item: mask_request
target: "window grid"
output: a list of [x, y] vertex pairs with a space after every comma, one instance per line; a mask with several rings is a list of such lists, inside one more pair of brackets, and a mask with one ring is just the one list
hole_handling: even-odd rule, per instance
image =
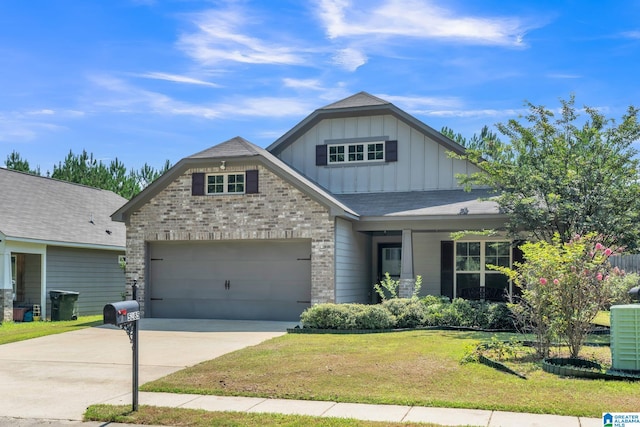
[[458, 295], [461, 289], [473, 287], [491, 287], [497, 283], [502, 281], [502, 273], [487, 268], [488, 264], [509, 267], [511, 264], [511, 247], [510, 242], [504, 241], [490, 241], [488, 242], [456, 242], [455, 249], [455, 270], [454, 295]]
[[384, 142], [373, 142], [371, 143], [335, 144], [328, 146], [329, 153], [328, 160], [328, 164], [345, 163], [353, 163], [375, 161], [384, 161]]
[[245, 191], [245, 177], [244, 172], [240, 174], [223, 174], [207, 175], [207, 194], [243, 194]]

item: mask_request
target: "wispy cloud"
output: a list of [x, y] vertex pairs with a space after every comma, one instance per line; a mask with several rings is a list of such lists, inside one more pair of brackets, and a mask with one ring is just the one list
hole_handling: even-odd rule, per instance
[[640, 39], [640, 30], [635, 30], [633, 31], [629, 31], [623, 32], [622, 31], [621, 36], [625, 38], [636, 39]]
[[332, 39], [374, 36], [399, 37], [411, 37], [425, 39], [440, 39], [469, 44], [478, 44], [512, 46], [524, 46], [523, 36], [528, 29], [521, 19], [514, 17], [484, 17], [464, 16], [452, 9], [437, 5], [435, 1], [427, 0], [388, 0], [367, 2], [366, 12], [360, 3], [358, 8], [350, 0], [320, 0], [318, 14], [326, 30], [328, 37]]
[[557, 79], [578, 79], [582, 77], [582, 76], [578, 74], [558, 73], [551, 73], [546, 75], [548, 78]]
[[211, 65], [226, 61], [253, 64], [305, 64], [304, 56], [301, 50], [284, 43], [270, 42], [257, 36], [246, 35], [243, 30], [251, 25], [254, 30], [261, 27], [255, 24], [250, 16], [250, 11], [241, 9], [236, 5], [230, 5], [228, 9], [222, 10], [211, 10], [196, 14], [190, 15], [191, 22], [195, 27], [195, 31], [182, 34], [178, 41], [178, 47], [197, 62], [204, 65]]
[[220, 85], [202, 80], [186, 76], [159, 72], [148, 72], [150, 73], [135, 74], [136, 76], [144, 78], [160, 80], [168, 81], [178, 83], [191, 84], [212, 87], [220, 87]]
[[299, 116], [308, 112], [311, 107], [309, 102], [299, 98], [259, 97], [234, 97], [233, 102], [223, 102], [204, 104], [197, 104], [180, 101], [164, 94], [135, 87], [123, 80], [108, 76], [93, 76], [92, 80], [99, 86], [107, 91], [103, 100], [96, 101], [95, 105], [116, 113], [152, 113], [164, 115], [185, 116], [190, 116], [208, 119], [230, 119], [248, 116], [253, 117], [276, 117]]
[[502, 110], [490, 109], [468, 110], [441, 110], [435, 109], [433, 110], [422, 110], [414, 111], [415, 114], [420, 114], [426, 116], [442, 117], [461, 118], [490, 118], [511, 117], [515, 117], [527, 113], [528, 110], [524, 109], [506, 109]]
[[346, 48], [338, 50], [334, 55], [333, 58], [333, 63], [349, 71], [354, 71], [358, 68], [363, 65], [367, 62], [367, 56], [360, 50], [353, 48]]
[[380, 94], [379, 97], [395, 104], [404, 109], [413, 110], [426, 107], [430, 107], [451, 108], [460, 107], [464, 104], [458, 97], [419, 97], [399, 96]]
[[[35, 140], [43, 134], [46, 133], [61, 131], [67, 128], [56, 123], [33, 119], [42, 114], [32, 114], [35, 112], [6, 112], [0, 114], [0, 141], [5, 141], [14, 143], [22, 141], [22, 142]], [[44, 112], [44, 115], [51, 115]]]

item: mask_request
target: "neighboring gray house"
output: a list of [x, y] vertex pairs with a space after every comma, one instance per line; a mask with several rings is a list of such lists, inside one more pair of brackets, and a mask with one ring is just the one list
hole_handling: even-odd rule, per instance
[[80, 292], [78, 303], [80, 315], [99, 314], [106, 303], [121, 299], [121, 295], [125, 288], [125, 277], [118, 260], [125, 255], [125, 228], [123, 224], [111, 220], [110, 215], [128, 201], [112, 192], [0, 168], [0, 290], [0, 305], [3, 309], [3, 321], [13, 319], [13, 307], [31, 307], [35, 304], [40, 305], [43, 319], [50, 315], [50, 290], [63, 290]]
[[503, 229], [505, 219], [495, 203], [477, 199], [489, 195], [484, 189], [465, 193], [457, 184], [456, 173], [470, 174], [478, 169], [465, 161], [450, 158], [446, 152], [462, 153], [464, 148], [388, 102], [363, 92], [317, 110], [264, 150], [237, 137], [179, 161], [173, 168], [114, 214], [112, 219], [127, 223], [128, 285], [137, 278], [141, 303], [146, 317], [175, 317], [257, 319], [296, 319], [305, 308], [316, 303], [376, 302], [373, 286], [386, 271], [401, 281], [401, 294], [410, 295], [416, 274], [423, 277], [422, 294], [499, 299], [509, 285], [504, 275], [485, 269], [485, 263], [511, 265], [512, 259], [511, 242], [504, 238], [469, 237], [453, 243], [451, 233], [458, 230]]

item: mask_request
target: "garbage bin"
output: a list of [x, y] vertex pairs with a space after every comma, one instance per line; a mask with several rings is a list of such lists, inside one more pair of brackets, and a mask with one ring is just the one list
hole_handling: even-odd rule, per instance
[[76, 320], [78, 316], [78, 305], [77, 303], [79, 292], [59, 290], [50, 290], [51, 308], [51, 321], [68, 320]]

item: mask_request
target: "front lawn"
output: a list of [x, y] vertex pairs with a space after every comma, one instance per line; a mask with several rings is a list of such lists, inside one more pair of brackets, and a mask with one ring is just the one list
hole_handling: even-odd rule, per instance
[[103, 324], [103, 315], [94, 315], [92, 316], [84, 316], [80, 317], [76, 320], [64, 321], [45, 321], [23, 322], [5, 322], [0, 324], [0, 344], [4, 344], [14, 342], [55, 334], [62, 333]]
[[418, 427], [439, 427], [440, 425], [428, 423], [399, 423], [377, 422], [337, 418], [325, 418], [308, 416], [233, 412], [212, 412], [201, 410], [178, 408], [168, 408], [148, 406], [140, 406], [138, 412], [131, 412], [131, 406], [94, 405], [89, 407], [85, 415], [85, 421], [97, 421], [121, 423], [132, 423], [144, 425], [161, 425], [199, 427], [220, 426], [254, 426], [273, 427], [277, 426], [298, 427]]
[[[459, 364], [463, 356], [480, 342], [491, 340], [492, 334], [475, 332], [416, 330], [401, 332], [352, 335], [289, 334], [263, 343], [186, 369], [142, 386], [140, 390], [222, 395], [233, 395], [354, 402], [482, 409], [595, 417], [601, 417], [603, 412], [634, 412], [640, 405], [637, 382], [584, 380], [556, 377], [528, 364], [526, 380], [507, 374], [477, 363]], [[583, 356], [600, 358], [608, 349], [585, 347]], [[499, 339], [508, 339], [514, 334], [501, 334]]]

